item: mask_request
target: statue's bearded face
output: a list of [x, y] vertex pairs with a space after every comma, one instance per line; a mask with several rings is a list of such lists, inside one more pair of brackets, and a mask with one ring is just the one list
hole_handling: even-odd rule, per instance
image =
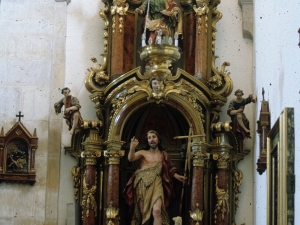
[[148, 133], [147, 137], [148, 141], [148, 143], [151, 149], [156, 149], [159, 143], [159, 140], [156, 134], [154, 133]]

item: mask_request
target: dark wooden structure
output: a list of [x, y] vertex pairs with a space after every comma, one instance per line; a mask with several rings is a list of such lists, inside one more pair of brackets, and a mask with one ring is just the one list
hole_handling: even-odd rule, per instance
[[0, 182], [9, 182], [28, 183], [32, 185], [35, 183], [36, 174], [35, 167], [35, 153], [37, 149], [38, 145], [38, 139], [35, 128], [33, 135], [27, 130], [25, 126], [21, 123], [20, 118], [23, 117], [20, 112], [18, 116], [19, 120], [5, 135], [3, 127], [1, 130], [0, 137]]

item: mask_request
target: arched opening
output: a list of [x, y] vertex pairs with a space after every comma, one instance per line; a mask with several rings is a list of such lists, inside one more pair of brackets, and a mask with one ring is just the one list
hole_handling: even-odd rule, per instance
[[[150, 130], [155, 130], [160, 134], [162, 141], [162, 145], [165, 151], [167, 152], [171, 159], [173, 164], [178, 168], [179, 173], [183, 174], [184, 169], [186, 146], [186, 139], [174, 139], [175, 136], [182, 136], [188, 134], [189, 128], [189, 124], [184, 115], [179, 110], [168, 104], [157, 104], [153, 102], [142, 107], [135, 111], [127, 120], [120, 138], [127, 143], [124, 146], [125, 154], [120, 163], [120, 195], [129, 179], [138, 167], [138, 163], [130, 163], [127, 158], [129, 150], [131, 137], [135, 136], [139, 141], [138, 149], [144, 149], [146, 144], [146, 133]], [[130, 224], [130, 214], [129, 209], [122, 196], [120, 196], [120, 221], [121, 224]], [[170, 220], [174, 217], [179, 215], [179, 207], [181, 196], [179, 195], [173, 202], [168, 209]], [[182, 216], [185, 217], [185, 208], [182, 208]], [[188, 199], [185, 194], [183, 200]], [[185, 206], [188, 204], [182, 204]]]

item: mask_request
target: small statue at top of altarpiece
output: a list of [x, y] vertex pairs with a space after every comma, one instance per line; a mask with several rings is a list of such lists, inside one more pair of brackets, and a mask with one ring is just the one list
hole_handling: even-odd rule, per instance
[[130, 150], [128, 156], [128, 160], [132, 162], [140, 159], [140, 167], [129, 180], [123, 192], [124, 197], [129, 206], [134, 208], [133, 212], [133, 216], [131, 224], [146, 224], [153, 218], [155, 224], [160, 224], [169, 225], [169, 218], [166, 209], [179, 192], [180, 191], [175, 189], [179, 187], [179, 185], [175, 183], [179, 181], [183, 182], [186, 180], [184, 176], [178, 174], [176, 167], [173, 166], [169, 157], [165, 151], [162, 152], [161, 139], [156, 131], [150, 130], [147, 134], [147, 143], [146, 150], [134, 151], [139, 143], [135, 137], [131, 138]]
[[[174, 0], [145, 0], [140, 7], [136, 8], [136, 12], [140, 14], [145, 14], [145, 25], [144, 36], [147, 27], [150, 33], [148, 38], [151, 39], [151, 43], [156, 43], [157, 31], [161, 30], [163, 36], [167, 39], [170, 37], [174, 37], [175, 33], [181, 36], [182, 32], [182, 11]], [[149, 5], [149, 10], [148, 8]]]
[[249, 122], [244, 113], [245, 105], [246, 105], [252, 102], [255, 103], [256, 101], [256, 96], [251, 94], [246, 98], [241, 97], [244, 95], [244, 94], [242, 90], [239, 89], [235, 91], [235, 94], [236, 98], [232, 99], [230, 103], [228, 108], [227, 113], [231, 118], [233, 125], [233, 132], [234, 132], [238, 135], [241, 140], [243, 140], [246, 138], [251, 138], [250, 133], [250, 129]]
[[64, 115], [63, 117], [65, 118], [66, 122], [69, 127], [69, 130], [71, 135], [79, 131], [82, 124], [83, 124], [83, 120], [80, 114], [79, 110], [81, 107], [77, 98], [71, 95], [70, 94], [71, 90], [67, 87], [64, 87], [61, 92], [65, 97], [63, 98], [58, 102], [54, 104], [54, 106], [56, 114], [61, 113], [61, 109], [63, 105], [65, 106]]

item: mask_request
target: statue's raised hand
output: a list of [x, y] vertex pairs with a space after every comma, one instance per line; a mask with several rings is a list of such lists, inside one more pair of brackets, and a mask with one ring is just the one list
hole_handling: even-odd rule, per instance
[[136, 148], [139, 143], [139, 142], [135, 137], [135, 135], [131, 140], [130, 149], [136, 149]]

